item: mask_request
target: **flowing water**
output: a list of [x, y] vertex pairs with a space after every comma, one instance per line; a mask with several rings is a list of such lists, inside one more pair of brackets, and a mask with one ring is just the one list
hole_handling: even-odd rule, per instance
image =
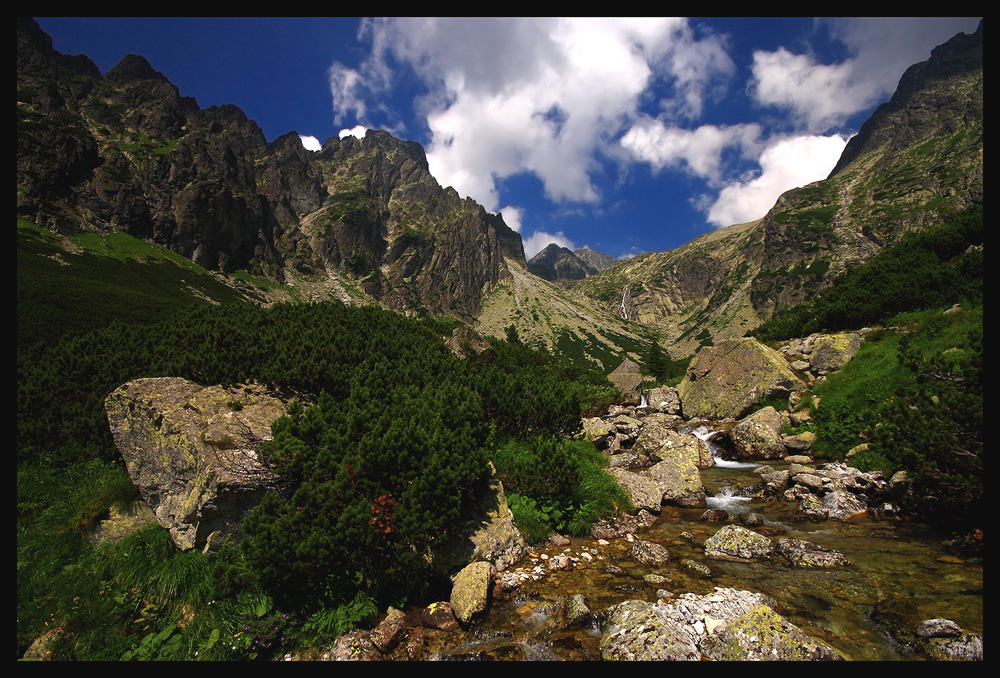
[[[672, 582], [663, 587], [675, 595], [689, 591], [705, 595], [720, 586], [765, 593], [777, 601], [777, 612], [810, 635], [826, 643], [851, 660], [916, 660], [913, 634], [922, 620], [945, 617], [958, 623], [966, 632], [983, 633], [983, 568], [981, 559], [963, 559], [950, 554], [941, 544], [945, 537], [926, 526], [894, 520], [854, 524], [838, 522], [804, 523], [793, 520], [796, 503], [780, 501], [757, 503], [740, 496], [739, 488], [760, 482], [753, 471], [760, 463], [725, 462], [702, 472], [709, 498], [708, 507], [725, 509], [731, 516], [751, 511], [765, 516], [764, 526], [755, 528], [775, 540], [782, 537], [802, 539], [842, 552], [854, 565], [836, 569], [793, 569], [779, 555], [769, 562], [741, 563], [705, 559], [701, 544], [725, 524], [701, 521], [704, 508], [682, 509], [665, 507], [657, 523], [634, 537], [663, 544], [672, 553], [668, 565], [651, 569], [629, 558], [630, 540], [622, 537], [603, 544], [589, 538], [573, 538], [569, 547], [540, 546], [517, 568], [534, 572], [537, 579], [524, 582], [507, 602], [494, 605], [488, 617], [474, 623], [470, 630], [431, 655], [435, 658], [599, 660], [600, 621], [583, 630], [561, 630], [557, 617], [560, 601], [580, 593], [593, 613], [628, 599], [657, 600], [657, 589], [647, 585], [642, 577], [653, 572], [669, 577]], [[577, 559], [572, 571], [550, 571], [546, 560], [562, 553]], [[713, 571], [710, 580], [693, 574], [679, 565], [687, 558], [705, 564]], [[787, 468], [787, 464], [768, 462], [777, 468]]]

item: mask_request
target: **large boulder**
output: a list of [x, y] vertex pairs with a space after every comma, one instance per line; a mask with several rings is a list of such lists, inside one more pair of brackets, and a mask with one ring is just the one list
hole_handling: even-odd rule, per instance
[[457, 620], [464, 625], [468, 624], [474, 616], [481, 614], [488, 608], [492, 583], [496, 573], [495, 569], [489, 562], [478, 561], [468, 565], [459, 572], [454, 579], [450, 600], [450, 606]]
[[635, 404], [639, 403], [640, 399], [641, 387], [643, 379], [640, 366], [632, 360], [626, 358], [617, 368], [608, 375], [609, 380], [621, 393], [625, 397]]
[[680, 401], [676, 389], [669, 387], [660, 387], [649, 390], [647, 394], [647, 406], [650, 411], [671, 414], [679, 414], [681, 407]]
[[660, 513], [663, 497], [663, 490], [657, 482], [645, 475], [637, 474], [619, 467], [613, 467], [608, 470], [616, 481], [618, 485], [624, 489], [628, 495], [633, 508], [638, 511], [643, 509], [656, 513]]
[[585, 439], [592, 441], [598, 449], [603, 449], [607, 448], [616, 435], [617, 431], [616, 427], [612, 424], [603, 420], [599, 417], [585, 418], [582, 420], [583, 428], [583, 432]]
[[369, 639], [373, 646], [384, 654], [391, 652], [407, 635], [407, 629], [405, 625], [406, 613], [389, 606], [385, 619], [381, 622], [370, 632]]
[[637, 561], [645, 565], [652, 567], [660, 567], [668, 562], [670, 557], [669, 550], [661, 544], [642, 540], [636, 540], [630, 549], [629, 554]]
[[730, 437], [741, 459], [777, 459], [784, 458], [787, 454], [787, 450], [781, 437], [782, 417], [773, 407], [768, 406], [761, 409], [751, 415], [746, 417], [730, 430]]
[[701, 507], [706, 505], [706, 494], [697, 463], [698, 456], [687, 452], [671, 455], [649, 469], [649, 476], [657, 485], [660, 490], [662, 503], [670, 505], [686, 507]]
[[161, 526], [168, 530], [179, 549], [207, 548], [224, 534], [236, 531], [248, 513], [277, 481], [259, 457], [260, 443], [271, 439], [271, 424], [286, 413], [286, 404], [258, 386], [224, 388], [220, 386], [205, 387], [180, 378], [152, 378], [132, 381], [120, 387], [107, 397], [105, 404], [113, 438], [124, 459], [130, 476]]
[[714, 593], [702, 596], [691, 593], [682, 594], [675, 602], [665, 605], [633, 600], [615, 605], [607, 611], [607, 619], [599, 646], [603, 660], [662, 660], [798, 660], [839, 658], [834, 650], [807, 635], [801, 630], [774, 612], [774, 601], [762, 594], [717, 587]]
[[504, 489], [492, 463], [490, 463], [490, 483], [463, 521], [456, 538], [434, 552], [432, 564], [435, 570], [442, 573], [452, 571], [469, 563], [477, 556], [493, 562], [500, 572], [523, 558], [527, 548], [523, 537], [514, 524], [513, 516], [507, 504]]
[[651, 422], [644, 425], [631, 450], [649, 463], [654, 463], [677, 456], [681, 456], [692, 459], [698, 468], [710, 468], [716, 463], [705, 441], [690, 433], [678, 433], [670, 423]]
[[823, 505], [829, 512], [829, 518], [850, 523], [866, 522], [869, 518], [867, 503], [862, 499], [845, 490], [837, 490], [824, 494]]
[[810, 364], [813, 369], [819, 371], [825, 371], [841, 369], [857, 354], [862, 342], [861, 335], [854, 333], [827, 335], [818, 336], [814, 341]]
[[789, 394], [806, 388], [806, 384], [798, 377], [781, 354], [750, 337], [723, 341], [713, 346], [701, 349], [692, 361], [685, 377], [677, 389], [685, 416], [714, 419], [741, 418], [762, 399]]
[[807, 541], [791, 538], [781, 538], [778, 542], [775, 550], [787, 560], [792, 566], [800, 568], [831, 568], [849, 566], [853, 564], [843, 554], [838, 551], [819, 546]]
[[770, 539], [763, 535], [743, 527], [731, 524], [723, 527], [705, 542], [705, 556], [711, 559], [742, 562], [746, 562], [770, 559], [774, 547]]

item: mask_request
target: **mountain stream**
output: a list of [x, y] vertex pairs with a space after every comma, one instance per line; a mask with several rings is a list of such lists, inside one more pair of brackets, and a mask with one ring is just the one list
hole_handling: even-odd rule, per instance
[[[643, 577], [655, 571], [673, 581], [663, 587], [674, 595], [686, 592], [708, 594], [719, 586], [765, 593], [777, 602], [777, 612], [809, 634], [831, 646], [847, 659], [875, 661], [916, 659], [914, 631], [925, 619], [946, 618], [957, 622], [966, 632], [983, 633], [983, 560], [958, 558], [943, 547], [945, 536], [922, 524], [893, 520], [852, 524], [831, 520], [819, 523], [794, 521], [795, 502], [776, 501], [759, 503], [741, 496], [740, 488], [760, 483], [753, 470], [762, 464], [719, 461], [715, 467], [701, 471], [709, 508], [723, 508], [732, 518], [748, 511], [763, 514], [766, 523], [756, 530], [776, 540], [782, 537], [802, 539], [842, 552], [854, 565], [836, 569], [794, 569], [778, 556], [767, 562], [741, 563], [705, 559], [701, 544], [726, 523], [708, 523], [700, 519], [706, 508], [664, 508], [656, 524], [633, 537], [662, 544], [671, 552], [670, 561], [662, 568], [648, 568], [629, 557], [632, 535], [604, 542], [589, 538], [571, 538], [569, 546], [540, 545], [530, 549], [530, 556], [512, 569], [530, 575], [504, 602], [494, 603], [487, 617], [475, 621], [467, 631], [449, 635], [446, 647], [429, 641], [427, 659], [599, 660], [600, 612], [626, 599], [657, 600], [657, 588], [647, 585]], [[557, 618], [562, 600], [581, 593], [595, 618], [587, 629], [562, 629]], [[687, 558], [709, 566], [712, 576], [706, 580], [679, 566]], [[568, 555], [576, 565], [569, 571], [552, 570], [547, 565], [558, 555]], [[783, 470], [788, 463], [764, 462]]]

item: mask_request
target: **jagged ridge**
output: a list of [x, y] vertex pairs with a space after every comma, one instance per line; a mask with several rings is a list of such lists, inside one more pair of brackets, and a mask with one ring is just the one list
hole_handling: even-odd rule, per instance
[[422, 147], [395, 139], [385, 132], [371, 132], [364, 138], [328, 139], [320, 153], [305, 151], [294, 131], [268, 144], [260, 128], [234, 105], [201, 109], [140, 56], [129, 55], [104, 76], [86, 56], [68, 57], [53, 50], [50, 38], [30, 19], [18, 19], [18, 215], [56, 232], [120, 231], [170, 248], [209, 270], [244, 270], [281, 282], [329, 282], [334, 289], [354, 288], [399, 311], [473, 317], [480, 309], [482, 297], [510, 275], [505, 258], [524, 263], [521, 240], [498, 216], [438, 185], [429, 172]]

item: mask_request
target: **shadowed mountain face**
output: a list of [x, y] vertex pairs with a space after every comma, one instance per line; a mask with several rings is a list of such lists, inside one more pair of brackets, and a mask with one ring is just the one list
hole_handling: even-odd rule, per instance
[[847, 146], [840, 162], [828, 179], [786, 192], [762, 220], [719, 229], [675, 250], [641, 255], [621, 262], [598, 275], [575, 283], [574, 289], [602, 303], [607, 310], [662, 331], [674, 354], [689, 354], [706, 343], [741, 336], [775, 314], [776, 309], [804, 301], [826, 287], [833, 277], [899, 240], [905, 232], [935, 225], [949, 214], [983, 201], [983, 24], [974, 35], [960, 34], [934, 50], [930, 60], [908, 68], [890, 102], [880, 107]]
[[51, 39], [30, 19], [18, 19], [18, 215], [51, 230], [65, 233], [120, 231], [170, 248], [209, 270], [243, 270], [281, 282], [326, 281], [361, 292], [398, 311], [452, 315], [470, 320], [480, 309], [482, 297], [510, 276], [506, 259], [525, 265], [520, 236], [476, 203], [440, 186], [428, 171], [424, 150], [416, 143], [400, 141], [383, 132], [370, 132], [363, 138], [329, 139], [318, 154], [305, 150], [294, 131], [268, 145], [260, 128], [234, 105], [202, 109], [141, 57], [130, 54], [104, 76], [86, 56], [68, 57], [52, 50]]

